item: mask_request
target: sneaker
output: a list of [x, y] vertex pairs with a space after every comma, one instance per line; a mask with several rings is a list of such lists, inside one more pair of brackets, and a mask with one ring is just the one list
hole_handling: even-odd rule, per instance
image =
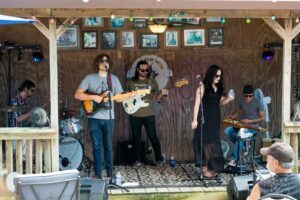
[[234, 166], [235, 168], [236, 164], [236, 160], [230, 160], [228, 164], [230, 166]]
[[138, 161], [137, 160], [134, 164], [134, 166], [139, 167], [143, 164], [142, 163]]

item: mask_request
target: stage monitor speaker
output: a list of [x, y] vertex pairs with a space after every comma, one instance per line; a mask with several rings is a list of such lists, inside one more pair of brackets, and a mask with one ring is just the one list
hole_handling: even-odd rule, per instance
[[[123, 141], [119, 143], [119, 150], [118, 152], [119, 164], [133, 164], [135, 161], [135, 150], [134, 150], [132, 141], [128, 140], [129, 141]], [[145, 142], [141, 142], [141, 161], [144, 162], [145, 160], [145, 153], [146, 155], [145, 148]]]
[[227, 186], [227, 190], [228, 198], [230, 200], [245, 200], [250, 193], [253, 187], [253, 175], [246, 175], [244, 176], [236, 176], [232, 178]]
[[108, 192], [105, 180], [96, 180], [88, 179], [84, 179], [80, 181], [81, 186], [80, 187], [80, 199], [83, 200], [108, 200]]

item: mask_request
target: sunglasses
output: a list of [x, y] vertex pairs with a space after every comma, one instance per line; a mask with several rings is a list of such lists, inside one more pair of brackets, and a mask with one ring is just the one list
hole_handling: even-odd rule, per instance
[[253, 97], [253, 94], [248, 95], [246, 94], [243, 96], [247, 98], [248, 97]]
[[140, 72], [149, 72], [149, 70], [147, 69], [139, 69]]
[[30, 89], [31, 92], [36, 92], [36, 89]]
[[99, 62], [104, 63], [109, 63], [109, 60], [102, 60]]
[[223, 75], [215, 75], [215, 78], [219, 78]]

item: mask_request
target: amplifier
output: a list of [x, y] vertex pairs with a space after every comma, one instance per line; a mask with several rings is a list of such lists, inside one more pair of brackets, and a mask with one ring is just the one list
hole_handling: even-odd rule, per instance
[[[129, 141], [123, 141], [119, 143], [118, 156], [119, 164], [132, 164], [136, 161], [135, 154], [135, 150], [134, 150], [132, 141], [128, 140]], [[144, 162], [145, 160], [145, 153], [146, 155], [145, 148], [145, 142], [142, 141], [140, 144], [141, 146], [141, 161]]]
[[246, 175], [244, 176], [236, 176], [232, 178], [227, 186], [227, 190], [228, 198], [230, 200], [245, 200], [250, 193], [253, 187], [253, 175]]
[[88, 179], [84, 179], [80, 181], [80, 199], [83, 200], [108, 200], [108, 192], [105, 180], [96, 180]]

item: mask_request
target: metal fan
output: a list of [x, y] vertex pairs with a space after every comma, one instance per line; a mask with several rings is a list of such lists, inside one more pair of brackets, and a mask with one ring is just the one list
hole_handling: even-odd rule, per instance
[[294, 114], [293, 121], [300, 121], [300, 100], [296, 102], [294, 106]]
[[41, 107], [37, 107], [33, 109], [31, 113], [31, 122], [32, 122], [34, 126], [41, 127], [45, 126], [49, 121], [46, 111], [42, 108]]
[[269, 123], [270, 121], [268, 109], [268, 104], [272, 103], [271, 102], [271, 97], [267, 96], [265, 97], [261, 89], [260, 90], [259, 88], [254, 91], [254, 97], [262, 103], [264, 108], [265, 114], [266, 130], [267, 128], [266, 134], [266, 138], [269, 138]]

